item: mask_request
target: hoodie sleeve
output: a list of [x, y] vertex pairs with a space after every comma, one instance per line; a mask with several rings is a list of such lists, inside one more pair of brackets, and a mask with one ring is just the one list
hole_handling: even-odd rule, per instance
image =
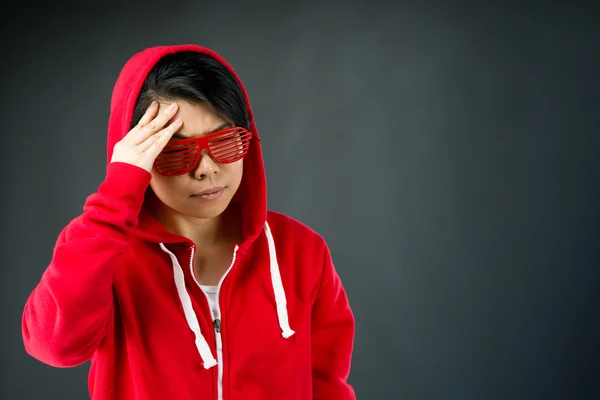
[[117, 258], [128, 250], [132, 239], [132, 229], [136, 227], [145, 192], [151, 177], [146, 170], [124, 163], [110, 163], [107, 167], [106, 177], [96, 193], [88, 197], [83, 209], [83, 214], [72, 220], [62, 231], [58, 237], [50, 264], [44, 272], [40, 281], [26, 301], [22, 321], [22, 333], [26, 352], [46, 364], [57, 367], [71, 367], [79, 365], [90, 359], [106, 332], [106, 326], [112, 315], [113, 306], [112, 280]]
[[313, 396], [314, 400], [356, 400], [353, 388], [346, 382], [349, 376], [354, 337], [355, 320], [349, 305], [348, 299], [341, 282], [332, 262], [329, 250], [325, 245], [322, 281], [313, 306], [312, 317], [312, 356]]

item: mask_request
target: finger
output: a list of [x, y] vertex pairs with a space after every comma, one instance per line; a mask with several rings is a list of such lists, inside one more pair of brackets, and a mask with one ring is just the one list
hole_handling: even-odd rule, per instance
[[158, 102], [153, 100], [150, 106], [146, 110], [144, 114], [136, 126], [127, 133], [123, 139], [124, 142], [130, 143], [135, 145], [139, 143], [140, 139], [140, 135], [139, 133], [140, 129], [144, 127], [150, 122], [154, 119], [158, 110]]
[[170, 139], [174, 133], [175, 129], [167, 129], [161, 133], [156, 140], [144, 153], [149, 156], [153, 160], [155, 160], [169, 142]]
[[135, 144], [139, 144], [143, 142], [164, 128], [165, 124], [172, 118], [177, 111], [178, 107], [178, 103], [173, 103], [168, 107], [158, 107], [158, 116], [155, 112], [150, 121], [144, 125], [139, 127], [133, 136], [133, 141]]
[[177, 119], [168, 126], [157, 133], [153, 135], [139, 145], [138, 146], [138, 150], [145, 153], [149, 149], [157, 145], [156, 143], [159, 142], [161, 143], [164, 142], [156, 155], [157, 156], [162, 150], [166, 145], [171, 138], [174, 133], [181, 127], [182, 123], [181, 119]]
[[158, 109], [158, 103], [155, 99], [146, 110], [146, 111], [140, 120], [137, 125], [137, 127], [143, 127], [147, 125], [155, 116]]
[[155, 133], [160, 130], [164, 128], [165, 124], [171, 119], [176, 112], [178, 105], [177, 103], [171, 103], [165, 110], [164, 107], [160, 107], [158, 115], [143, 128], [153, 131]]

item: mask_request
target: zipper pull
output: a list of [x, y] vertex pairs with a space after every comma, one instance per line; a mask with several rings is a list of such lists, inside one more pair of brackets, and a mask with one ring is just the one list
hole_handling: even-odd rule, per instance
[[221, 329], [221, 323], [220, 319], [217, 319], [212, 322], [214, 322], [214, 326], [217, 333], [220, 333]]

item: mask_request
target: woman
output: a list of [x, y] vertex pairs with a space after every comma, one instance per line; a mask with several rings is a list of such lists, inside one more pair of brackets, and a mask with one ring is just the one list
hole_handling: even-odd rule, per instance
[[260, 142], [245, 89], [233, 69], [215, 52], [196, 45], [148, 48], [132, 57], [122, 69], [113, 93], [108, 133], [108, 164], [105, 180], [87, 200], [82, 214], [67, 225], [58, 238], [52, 261], [26, 303], [23, 318], [23, 335], [26, 351], [38, 360], [55, 367], [73, 367], [90, 360], [89, 390], [92, 399], [195, 399], [355, 399], [354, 391], [347, 383], [354, 337], [354, 317], [323, 238], [296, 220], [266, 209], [266, 184]]

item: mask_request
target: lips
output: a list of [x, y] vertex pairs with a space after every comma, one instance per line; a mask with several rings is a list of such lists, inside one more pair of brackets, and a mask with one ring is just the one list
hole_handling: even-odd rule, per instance
[[206, 189], [202, 191], [192, 194], [192, 197], [203, 198], [208, 198], [220, 195], [224, 190], [224, 187], [213, 187], [215, 188]]
[[207, 189], [203, 191], [195, 193], [194, 194], [194, 195], [199, 196], [216, 193], [217, 192], [222, 190], [224, 188], [220, 187], [214, 187], [216, 188]]

